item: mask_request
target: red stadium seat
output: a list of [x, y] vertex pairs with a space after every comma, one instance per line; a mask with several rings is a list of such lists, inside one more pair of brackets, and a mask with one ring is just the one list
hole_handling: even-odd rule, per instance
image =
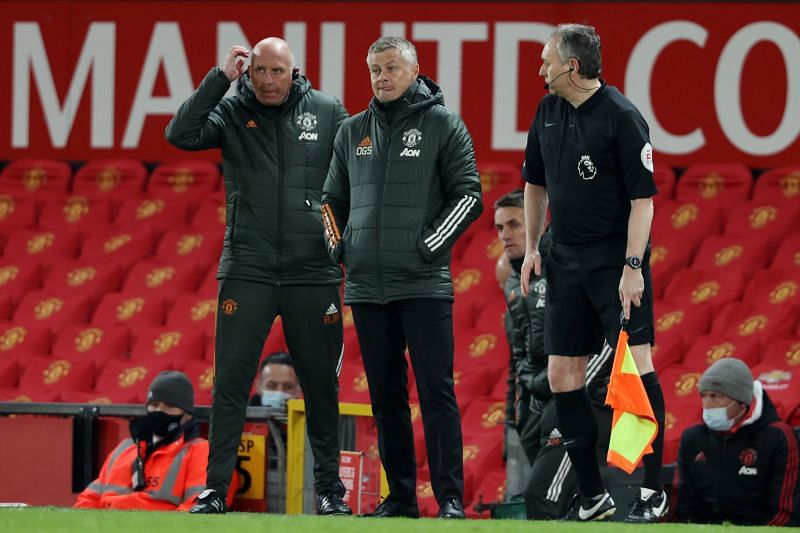
[[26, 260], [0, 259], [0, 290], [6, 295], [10, 297], [14, 305], [18, 304], [27, 292], [40, 288], [42, 276], [38, 261]]
[[666, 238], [662, 237], [652, 243], [650, 259], [650, 265], [653, 284], [654, 297], [658, 299], [662, 296], [664, 289], [670, 282], [674, 273], [679, 270], [688, 267], [693, 254], [693, 246], [687, 244], [680, 235], [666, 234], [671, 236]]
[[130, 361], [147, 363], [157, 366], [162, 366], [177, 370], [183, 369], [188, 363], [194, 360], [202, 360], [205, 352], [205, 339], [202, 331], [192, 330], [181, 330], [165, 327], [157, 328], [143, 328], [138, 331], [131, 353]]
[[88, 322], [91, 309], [88, 296], [78, 294], [65, 298], [57, 296], [47, 291], [31, 291], [25, 295], [14, 313], [13, 322], [22, 325], [40, 325], [48, 327], [52, 332], [57, 334], [66, 326], [72, 324], [84, 324]]
[[164, 324], [166, 305], [166, 299], [161, 296], [127, 292], [125, 293], [109, 293], [102, 298], [92, 317], [92, 324], [108, 326], [119, 325], [129, 326], [134, 332], [143, 327], [160, 326]]
[[463, 415], [462, 420], [462, 431], [465, 437], [465, 443], [468, 437], [480, 438], [488, 434], [494, 434], [498, 441], [502, 442], [502, 435], [505, 425], [505, 401], [487, 397], [482, 397], [474, 400]]
[[0, 230], [4, 230], [9, 231], [22, 228], [35, 228], [37, 221], [37, 205], [33, 197], [21, 195], [16, 196], [4, 193], [0, 195]]
[[745, 280], [745, 274], [736, 270], [726, 271], [719, 271], [684, 269], [676, 273], [664, 291], [663, 300], [668, 303], [679, 304], [699, 304], [708, 303], [713, 306], [719, 306], [730, 301], [738, 300], [743, 292]]
[[10, 320], [13, 314], [14, 306], [12, 298], [10, 294], [0, 294], [0, 322], [6, 322]]
[[500, 162], [478, 162], [478, 169], [481, 181], [484, 210], [478, 222], [479, 227], [494, 228], [494, 204], [500, 197], [509, 192], [524, 185], [521, 173], [521, 168], [517, 165]]
[[768, 244], [765, 239], [754, 236], [710, 235], [703, 240], [690, 267], [696, 270], [705, 269], [709, 271], [722, 270], [736, 270], [748, 274], [765, 267], [769, 259]]
[[772, 202], [788, 203], [796, 203], [800, 198], [800, 165], [796, 165], [776, 168], [765, 172], [756, 179], [753, 194], [753, 200], [757, 202], [774, 203]]
[[123, 292], [137, 292], [141, 294], [160, 294], [172, 300], [177, 293], [194, 291], [200, 282], [204, 266], [189, 262], [181, 264], [163, 261], [158, 259], [145, 259], [133, 265], [123, 284]]
[[748, 305], [744, 306], [739, 302], [730, 302], [724, 306], [714, 319], [711, 331], [711, 335], [724, 336], [737, 339], [753, 338], [763, 342], [773, 338], [791, 334], [799, 316], [798, 306], [792, 303], [785, 303], [755, 307]]
[[19, 379], [20, 367], [16, 358], [6, 357], [0, 356], [0, 389], [5, 390], [16, 389], [18, 384]]
[[150, 195], [167, 199], [186, 199], [193, 203], [197, 203], [210, 193], [218, 189], [220, 178], [220, 174], [217, 166], [207, 161], [197, 160], [186, 160], [173, 163], [163, 163], [154, 169], [146, 189]]
[[54, 199], [46, 203], [39, 218], [39, 226], [44, 229], [57, 230], [61, 228], [75, 228], [82, 236], [88, 234], [93, 228], [109, 226], [111, 218], [111, 205], [107, 199], [92, 200], [85, 196], [78, 196], [74, 195], [62, 198]]
[[465, 477], [465, 483], [464, 498], [466, 502], [472, 501], [473, 495], [477, 485], [487, 473], [503, 467], [503, 427], [498, 430], [488, 431], [480, 435], [470, 434], [464, 435], [463, 446], [463, 461]]
[[693, 253], [696, 247], [704, 236], [722, 232], [722, 214], [719, 206], [695, 201], [675, 201], [662, 204], [655, 211], [652, 227], [652, 233], [653, 243], [657, 245], [662, 242], [680, 242]]
[[359, 358], [347, 357], [343, 365], [339, 378], [339, 396], [340, 402], [348, 402], [355, 403], [370, 404], [369, 388], [365, 372], [359, 356]]
[[797, 371], [800, 366], [800, 337], [796, 336], [788, 336], [786, 337], [773, 339], [763, 350], [760, 364], [765, 365], [771, 365], [777, 368], [787, 368], [793, 371]]
[[105, 264], [116, 262], [125, 268], [139, 260], [150, 257], [154, 250], [154, 237], [151, 231], [146, 228], [138, 231], [115, 228], [96, 228], [88, 237], [84, 243], [80, 258], [86, 261], [98, 262]]
[[507, 369], [510, 353], [504, 333], [497, 333], [477, 329], [473, 330], [460, 330], [455, 333], [455, 349], [454, 366], [456, 370], [465, 370], [479, 366], [488, 372], [495, 372], [499, 369], [503, 368]]
[[672, 200], [674, 196], [676, 180], [675, 172], [669, 166], [656, 165], [653, 174], [653, 178], [659, 192], [653, 199], [655, 205], [659, 206], [664, 203]]
[[206, 361], [191, 361], [183, 370], [190, 379], [194, 387], [195, 399], [195, 405], [211, 406], [212, 402], [214, 372], [212, 364]]
[[36, 357], [26, 360], [25, 367], [20, 376], [19, 390], [27, 394], [33, 394], [55, 390], [61, 393], [68, 390], [91, 391], [94, 384], [95, 374], [95, 366], [93, 362], [88, 360], [72, 360], [64, 358], [53, 358]]
[[121, 199], [126, 196], [139, 195], [143, 193], [144, 182], [148, 172], [140, 161], [132, 159], [98, 159], [89, 161], [79, 169], [75, 175], [72, 191], [76, 194], [81, 194], [97, 198]]
[[682, 366], [702, 374], [709, 366], [718, 360], [727, 357], [732, 357], [740, 359], [750, 366], [755, 365], [758, 361], [760, 350], [760, 340], [753, 338], [737, 337], [722, 335], [708, 335], [699, 337], [692, 342], [683, 359]]
[[760, 270], [751, 277], [745, 289], [742, 300], [754, 308], [760, 308], [785, 304], [800, 305], [800, 269], [788, 270], [781, 270], [770, 269], [766, 270]]
[[167, 325], [170, 327], [184, 329], [199, 329], [205, 332], [207, 336], [213, 336], [215, 328], [217, 304], [217, 298], [194, 293], [184, 293], [177, 296], [167, 316]]
[[[498, 374], [491, 376], [486, 376], [490, 386], [490, 390], [487, 396], [498, 400], [506, 398], [509, 390], [508, 377], [508, 372], [504, 370]], [[491, 385], [493, 381], [495, 385]]]
[[46, 324], [23, 325], [14, 323], [0, 323], [0, 360], [9, 360], [13, 359], [23, 361], [32, 356], [47, 355], [51, 350], [51, 331]]
[[226, 207], [225, 198], [220, 195], [210, 195], [203, 199], [194, 214], [191, 221], [191, 227], [196, 230], [203, 231], [218, 231], [223, 234], [226, 226]]
[[168, 229], [179, 227], [184, 227], [188, 224], [189, 207], [186, 201], [166, 198], [143, 196], [138, 197], [132, 196], [123, 200], [114, 221], [116, 227], [130, 231], [144, 227], [149, 228], [157, 234], [161, 234]]
[[[503, 298], [502, 291], [497, 282], [494, 271], [494, 265], [490, 268], [486, 265], [482, 268], [454, 264], [452, 268], [453, 274], [453, 287], [455, 299], [454, 321], [462, 327], [467, 327], [473, 324], [478, 328], [477, 319], [482, 306], [487, 300], [499, 297]], [[465, 317], [461, 312], [467, 312]]]
[[477, 316], [476, 323], [476, 329], [493, 332], [499, 335], [505, 335], [505, 322], [507, 311], [507, 305], [502, 293], [498, 290], [494, 297], [485, 301]]
[[49, 403], [61, 401], [61, 394], [56, 391], [44, 391], [33, 394], [29, 394], [17, 389], [7, 390], [0, 390], [0, 401], [5, 402], [25, 403], [38, 402], [47, 402]]
[[161, 240], [155, 254], [161, 260], [175, 263], [189, 261], [203, 266], [206, 270], [212, 263], [216, 266], [221, 254], [223, 235], [222, 231], [208, 231], [202, 232], [188, 228], [174, 229], [167, 231]]
[[676, 199], [680, 201], [717, 202], [723, 209], [727, 209], [738, 203], [748, 200], [753, 186], [753, 179], [751, 171], [745, 166], [737, 163], [731, 164], [695, 164], [686, 169], [677, 182]]
[[497, 231], [493, 228], [481, 230], [479, 233], [474, 234], [467, 248], [465, 249], [461, 259], [461, 264], [467, 267], [471, 267], [478, 268], [489, 275], [494, 279], [495, 266], [498, 259], [504, 250], [503, 243], [498, 237]]
[[55, 193], [62, 194], [68, 190], [72, 174], [71, 168], [65, 162], [43, 159], [18, 159], [8, 164], [0, 174], [0, 190], [8, 192], [34, 193], [38, 195]]
[[131, 338], [129, 329], [121, 326], [104, 327], [93, 325], [71, 325], [65, 327], [58, 335], [54, 344], [52, 352], [54, 357], [67, 358], [74, 360], [84, 359], [96, 361], [100, 364], [110, 358], [126, 358], [130, 355], [131, 347]]
[[105, 365], [97, 377], [94, 392], [98, 396], [106, 396], [116, 403], [145, 403], [147, 390], [152, 379], [162, 371], [168, 369], [164, 366], [158, 366], [119, 360], [110, 360]]
[[800, 268], [800, 232], [796, 232], [787, 236], [777, 250], [770, 265], [771, 269], [791, 269]]
[[686, 344], [683, 338], [679, 337], [673, 337], [663, 340], [660, 335], [656, 335], [655, 343], [651, 348], [651, 354], [654, 367], [659, 376], [664, 369], [680, 364], [683, 358]]
[[702, 421], [702, 406], [698, 388], [701, 373], [678, 366], [673, 366], [659, 373], [659, 380], [661, 384], [665, 400], [665, 429], [664, 452], [663, 460], [665, 464], [675, 463], [677, 457], [677, 453], [681, 435], [685, 429]]
[[212, 297], [216, 298], [218, 294], [218, 286], [217, 273], [218, 269], [216, 264], [214, 264], [207, 271], [196, 292], [206, 297]]
[[688, 303], [678, 304], [673, 304], [657, 299], [654, 303], [654, 314], [655, 336], [657, 342], [668, 341], [679, 339], [687, 345], [696, 338], [709, 332], [711, 319], [710, 306], [701, 304], [697, 305]]
[[725, 225], [724, 234], [729, 235], [734, 235], [742, 237], [755, 237], [768, 242], [773, 251], [778, 246], [784, 237], [800, 228], [800, 207], [796, 204], [777, 204], [773, 205], [753, 202], [748, 202], [739, 205], [732, 209]]
[[91, 305], [95, 305], [104, 294], [117, 291], [121, 288], [123, 276], [123, 269], [116, 263], [105, 263], [98, 260], [94, 261], [80, 260], [65, 260], [55, 264], [44, 282], [44, 289], [57, 296], [65, 298], [80, 294], [88, 297]]
[[63, 259], [71, 259], [77, 257], [81, 243], [79, 233], [75, 230], [64, 229], [54, 230], [23, 229], [14, 231], [10, 236], [4, 250], [4, 257], [19, 260], [40, 261], [47, 271], [56, 262]]

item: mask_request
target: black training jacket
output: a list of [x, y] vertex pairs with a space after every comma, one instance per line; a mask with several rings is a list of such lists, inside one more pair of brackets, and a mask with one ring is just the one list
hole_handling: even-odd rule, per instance
[[227, 205], [226, 230], [217, 277], [263, 282], [279, 285], [314, 285], [335, 284], [341, 281], [341, 269], [328, 256], [323, 238], [320, 198], [331, 157], [333, 141], [348, 112], [336, 98], [313, 89], [306, 77], [296, 76], [287, 101], [280, 106], [264, 106], [256, 98], [248, 74], [239, 79], [235, 96], [223, 97], [231, 84], [222, 71], [215, 66], [207, 75], [193, 95], [183, 103], [166, 129], [167, 141], [184, 150], [198, 150], [220, 147], [222, 153]]
[[335, 141], [334, 152], [323, 195], [323, 214], [326, 236], [332, 256], [346, 266], [345, 303], [383, 303], [413, 298], [453, 299], [450, 265], [450, 248], [482, 210], [481, 188], [470, 134], [459, 116], [445, 107], [442, 93], [437, 84], [421, 75], [400, 99], [384, 107], [373, 99], [368, 109], [345, 121]]

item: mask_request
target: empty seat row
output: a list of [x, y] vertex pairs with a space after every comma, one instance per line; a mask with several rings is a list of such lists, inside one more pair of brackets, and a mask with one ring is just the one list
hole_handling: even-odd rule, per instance
[[164, 198], [192, 198], [219, 189], [220, 173], [216, 164], [201, 160], [187, 160], [159, 164], [149, 176], [144, 165], [140, 161], [124, 159], [106, 159], [90, 161], [81, 167], [73, 177], [72, 168], [66, 162], [43, 159], [19, 159], [8, 164], [0, 174], [0, 191], [7, 193], [46, 195], [51, 194], [62, 194], [67, 192], [99, 198], [118, 198], [147, 191], [152, 194]]

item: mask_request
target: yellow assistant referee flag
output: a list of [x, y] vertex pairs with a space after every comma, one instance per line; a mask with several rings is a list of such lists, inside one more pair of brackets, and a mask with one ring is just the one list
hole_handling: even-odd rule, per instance
[[628, 333], [622, 328], [618, 341], [605, 403], [613, 409], [612, 427], [607, 458], [608, 463], [612, 464], [631, 474], [645, 454], [654, 452], [651, 445], [657, 434], [658, 425], [628, 344]]

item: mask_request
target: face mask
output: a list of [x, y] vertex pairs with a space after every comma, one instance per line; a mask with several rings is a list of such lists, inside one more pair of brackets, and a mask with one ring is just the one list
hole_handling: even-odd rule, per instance
[[734, 424], [734, 420], [727, 418], [727, 406], [721, 407], [703, 409], [703, 420], [709, 429], [717, 431], [729, 431]]
[[148, 412], [146, 417], [154, 435], [170, 440], [178, 435], [182, 431], [181, 420], [183, 415], [170, 415], [164, 412], [158, 411]]
[[285, 409], [287, 400], [292, 397], [286, 392], [274, 390], [262, 390], [260, 395], [261, 401], [261, 406], [270, 407], [278, 409]]

